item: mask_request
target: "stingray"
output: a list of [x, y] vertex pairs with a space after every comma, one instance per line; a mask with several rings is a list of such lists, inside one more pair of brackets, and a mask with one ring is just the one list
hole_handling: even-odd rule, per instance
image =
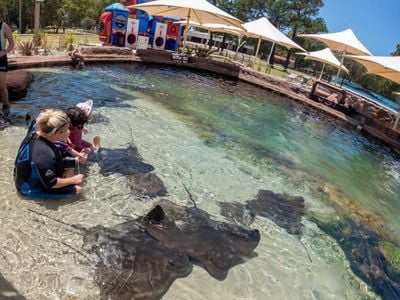
[[317, 224], [320, 229], [335, 239], [343, 250], [350, 264], [352, 271], [369, 285], [378, 294], [384, 299], [400, 299], [400, 273], [399, 269], [389, 263], [385, 256], [380, 249], [380, 243], [381, 238], [374, 232], [363, 225], [347, 218], [343, 218], [340, 222], [330, 223], [325, 223], [313, 217], [313, 221]]
[[275, 222], [279, 226], [286, 229], [289, 234], [300, 235], [303, 229], [301, 218], [304, 214], [304, 198], [300, 196], [292, 196], [274, 193], [268, 190], [259, 190], [257, 198], [247, 202], [244, 205], [236, 202], [234, 203], [219, 203], [221, 210], [221, 214], [228, 219], [240, 224], [244, 224], [248, 226], [253, 222], [255, 214], [264, 217], [265, 217]]
[[126, 148], [121, 148], [111, 149], [103, 148], [98, 152], [97, 156], [97, 160], [100, 167], [100, 171], [102, 175], [107, 176], [112, 174], [117, 173], [124, 175], [133, 175], [139, 173], [148, 173], [154, 170], [153, 166], [142, 161], [142, 158], [135, 146], [130, 145]]
[[134, 191], [140, 195], [145, 196], [152, 198], [159, 196], [166, 196], [168, 193], [162, 181], [156, 174], [152, 173], [139, 173], [127, 176], [128, 184], [132, 191]]
[[[210, 275], [219, 280], [225, 279], [230, 269], [241, 262], [252, 253], [259, 243], [260, 237], [258, 230], [251, 230], [241, 226], [215, 221], [211, 219], [208, 213], [195, 207], [179, 206], [163, 198], [149, 213], [144, 216], [117, 225], [109, 229], [100, 225], [87, 229], [77, 225], [70, 225], [47, 216], [56, 221], [74, 228], [83, 233], [83, 248], [89, 255], [89, 260], [95, 267], [95, 281], [100, 288], [100, 299], [160, 299], [167, 291], [175, 279], [184, 277], [189, 275], [194, 263], [206, 269]], [[76, 249], [83, 257], [88, 256]], [[59, 242], [67, 246], [63, 241]]]
[[304, 213], [304, 198], [300, 196], [292, 196], [281, 194], [276, 194], [268, 190], [259, 190], [258, 194], [256, 199], [248, 201], [248, 205], [254, 213], [272, 220], [279, 226], [286, 229], [288, 233], [297, 235], [302, 233], [303, 226], [301, 222], [301, 218]]
[[158, 241], [154, 239], [135, 221], [128, 221], [128, 222], [120, 224], [111, 229], [101, 226], [97, 226], [88, 230], [84, 237], [84, 244], [83, 248], [94, 256], [96, 262], [95, 280], [100, 288], [101, 299], [160, 299], [169, 288], [176, 278], [186, 277], [192, 271], [192, 265], [188, 257], [185, 253], [166, 247]]
[[250, 209], [249, 205], [236, 202], [219, 202], [219, 205], [221, 209], [221, 214], [227, 219], [235, 223], [237, 223], [242, 224], [246, 226], [250, 226], [254, 221], [256, 214]]
[[151, 236], [167, 247], [187, 254], [192, 262], [204, 268], [210, 275], [219, 280], [225, 279], [230, 269], [239, 263], [243, 262], [243, 258], [250, 255], [257, 246], [260, 240], [260, 235], [258, 230], [250, 230], [241, 226], [212, 220], [206, 212], [195, 207], [189, 207], [179, 206], [163, 198], [158, 205], [144, 218], [139, 218], [139, 222], [143, 225]]

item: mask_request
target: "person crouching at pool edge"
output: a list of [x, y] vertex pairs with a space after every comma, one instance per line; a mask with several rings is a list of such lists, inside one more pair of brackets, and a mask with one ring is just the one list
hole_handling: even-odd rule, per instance
[[67, 178], [62, 178], [66, 168], [71, 168], [64, 162], [68, 162], [67, 154], [59, 149], [53, 142], [66, 140], [69, 135], [69, 127], [70, 123], [66, 113], [60, 110], [49, 109], [40, 113], [36, 122], [36, 130], [30, 130], [24, 139], [19, 149], [15, 163], [14, 174], [15, 183], [17, 190], [26, 196], [37, 198], [58, 198], [81, 193], [83, 189], [82, 185], [84, 177], [81, 173]]

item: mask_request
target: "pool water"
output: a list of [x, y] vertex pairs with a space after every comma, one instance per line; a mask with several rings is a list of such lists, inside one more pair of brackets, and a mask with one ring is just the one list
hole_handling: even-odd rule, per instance
[[[257, 216], [251, 228], [260, 230], [261, 240], [252, 257], [231, 269], [225, 281], [216, 281], [203, 269], [195, 266], [189, 277], [176, 280], [162, 299], [381, 299], [376, 293], [354, 273], [339, 243], [319, 228], [314, 220], [334, 222], [349, 218], [367, 227], [381, 237], [398, 245], [400, 241], [400, 167], [399, 156], [378, 141], [367, 138], [353, 128], [283, 97], [251, 85], [226, 78], [179, 69], [150, 67], [142, 65], [100, 65], [77, 70], [67, 68], [33, 69], [35, 79], [26, 98], [13, 104], [13, 109], [21, 116], [28, 112], [36, 113], [51, 106], [64, 108], [89, 99], [94, 101], [93, 121], [89, 126], [88, 140], [100, 135], [103, 149], [118, 149], [136, 145], [145, 163], [151, 164], [169, 192], [168, 199], [183, 205], [192, 205], [185, 187], [189, 190], [198, 207], [210, 213], [215, 220], [223, 220], [218, 202], [244, 202], [254, 199], [261, 188], [276, 193], [304, 197], [306, 209], [302, 222], [305, 228], [300, 236], [291, 235], [269, 219]], [[152, 208], [155, 200], [141, 199], [130, 193], [125, 175], [120, 173], [104, 174], [95, 159], [85, 169], [85, 195], [83, 199], [48, 201], [28, 201], [17, 194], [13, 185], [12, 172], [17, 149], [26, 132], [26, 125], [18, 117], [13, 126], [0, 132], [0, 168], [0, 223], [2, 230], [0, 237], [0, 286], [8, 286], [7, 291], [28, 299], [63, 299], [66, 295], [75, 296], [79, 299], [99, 299], [99, 289], [94, 280], [94, 267], [82, 254], [82, 234], [65, 224], [76, 224], [88, 228], [98, 225], [111, 226], [124, 222], [126, 218], [143, 215]]]

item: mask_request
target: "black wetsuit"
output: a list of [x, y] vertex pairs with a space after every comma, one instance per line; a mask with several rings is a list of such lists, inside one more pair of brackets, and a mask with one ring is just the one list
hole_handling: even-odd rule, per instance
[[[7, 55], [3, 55], [5, 56], [0, 57], [0, 72], [7, 72], [8, 70], [8, 62]], [[4, 35], [5, 34], [0, 34], [0, 48], [2, 48], [2, 45], [4, 41]], [[2, 29], [3, 23], [4, 22], [0, 21], [0, 32], [2, 33], [3, 31]], [[5, 49], [0, 49], [1, 51], [5, 51]]]
[[15, 184], [18, 191], [27, 196], [37, 198], [58, 198], [57, 195], [62, 196], [76, 194], [76, 189], [74, 185], [69, 185], [62, 188], [52, 188], [57, 182], [57, 177], [62, 178], [64, 169], [63, 157], [67, 154], [61, 152], [53, 143], [42, 137], [38, 136], [34, 133], [29, 133], [21, 145], [15, 162], [14, 175]]

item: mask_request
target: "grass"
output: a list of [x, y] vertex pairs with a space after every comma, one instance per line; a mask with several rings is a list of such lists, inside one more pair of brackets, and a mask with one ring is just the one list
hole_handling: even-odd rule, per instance
[[[83, 44], [99, 44], [98, 34], [94, 33], [86, 33], [68, 30], [65, 34], [63, 33], [56, 34], [54, 33], [41, 33], [41, 38], [42, 46], [38, 48], [45, 48], [50, 51], [50, 54], [55, 54], [68, 52], [69, 44], [75, 49], [79, 48]], [[15, 44], [21, 43], [25, 43], [33, 40], [35, 35], [31, 34], [14, 34]]]

